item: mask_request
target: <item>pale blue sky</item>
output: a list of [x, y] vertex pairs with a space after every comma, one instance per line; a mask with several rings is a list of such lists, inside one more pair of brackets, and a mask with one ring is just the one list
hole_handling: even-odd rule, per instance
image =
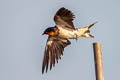
[[[102, 45], [103, 58], [104, 74], [105, 80], [118, 80], [120, 79], [119, 74], [120, 76], [120, 61], [120, 35], [119, 37], [120, 31], [119, 32], [120, 26], [120, 1], [118, 0], [0, 0], [0, 80], [95, 80], [94, 65], [94, 60], [93, 56], [92, 43], [97, 41], [101, 43]], [[42, 58], [46, 42], [47, 36], [42, 36], [43, 31], [48, 27], [54, 26], [55, 24], [53, 20], [54, 15], [59, 8], [62, 8], [60, 7], [64, 7], [69, 9], [72, 10], [76, 17], [74, 21], [74, 25], [78, 28], [78, 27], [82, 27], [91, 23], [97, 21], [99, 22], [91, 29], [91, 33], [96, 37], [93, 39], [80, 38], [77, 42], [75, 40], [71, 40], [72, 44], [66, 48], [65, 47], [64, 55], [57, 65], [50, 71], [48, 71], [48, 73], [43, 75], [41, 74]]]

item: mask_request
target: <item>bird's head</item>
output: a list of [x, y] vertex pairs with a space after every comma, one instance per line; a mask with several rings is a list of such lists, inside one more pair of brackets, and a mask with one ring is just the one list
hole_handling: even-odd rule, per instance
[[48, 28], [44, 31], [43, 36], [44, 34], [48, 35], [53, 36], [57, 35], [58, 32], [56, 28], [54, 27], [50, 27]]

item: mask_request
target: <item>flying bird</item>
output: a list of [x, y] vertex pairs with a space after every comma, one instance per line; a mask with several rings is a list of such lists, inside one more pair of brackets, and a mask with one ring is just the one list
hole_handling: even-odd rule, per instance
[[49, 27], [44, 31], [43, 36], [44, 34], [48, 35], [48, 37], [44, 53], [42, 67], [42, 75], [46, 69], [46, 74], [49, 66], [50, 70], [55, 66], [55, 63], [58, 63], [58, 60], [61, 59], [61, 55], [63, 55], [64, 48], [72, 43], [67, 39], [76, 39], [80, 37], [90, 38], [94, 38], [95, 37], [90, 34], [90, 30], [89, 29], [96, 23], [98, 22], [95, 22], [89, 25], [82, 28], [75, 28], [73, 23], [72, 21], [74, 20], [75, 16], [71, 11], [63, 7], [59, 9], [56, 13], [54, 17], [54, 20], [56, 24], [54, 27]]

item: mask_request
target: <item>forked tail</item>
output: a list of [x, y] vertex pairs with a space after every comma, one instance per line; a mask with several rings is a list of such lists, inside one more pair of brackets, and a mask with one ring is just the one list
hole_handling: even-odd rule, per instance
[[90, 34], [90, 29], [93, 25], [94, 27], [94, 24], [98, 23], [96, 22], [95, 22], [91, 24], [86, 27], [87, 28], [89, 29], [86, 31], [85, 32], [82, 36], [88, 38], [94, 38], [94, 36]]
[[97, 23], [98, 22], [95, 22], [89, 25], [84, 27], [85, 28], [78, 29], [78, 33], [79, 37], [82, 36], [80, 37], [90, 38], [94, 38], [94, 36], [90, 34], [90, 29], [93, 25]]
[[90, 34], [90, 30], [86, 31], [82, 36], [82, 37], [89, 38], [94, 38], [94, 36]]

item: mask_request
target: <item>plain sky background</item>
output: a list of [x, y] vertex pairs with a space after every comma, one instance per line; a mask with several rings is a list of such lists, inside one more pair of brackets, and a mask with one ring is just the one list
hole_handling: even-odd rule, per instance
[[[94, 65], [94, 61], [92, 43], [95, 42], [100, 42], [102, 45], [102, 50], [103, 56], [104, 74], [105, 80], [120, 80], [120, 25], [120, 0], [0, 0], [0, 80], [95, 80]], [[64, 54], [62, 58], [56, 66], [50, 71], [49, 70], [47, 74], [42, 75], [41, 70], [42, 63], [42, 59], [46, 42], [47, 38], [47, 36], [43, 36], [41, 35], [46, 28], [54, 26], [55, 24], [53, 20], [54, 15], [59, 8], [62, 8], [60, 7], [64, 7], [69, 9], [74, 13], [76, 17], [74, 21], [74, 26], [75, 24], [76, 28], [85, 26], [93, 22], [97, 21], [100, 23], [97, 23], [93, 28], [92, 26], [91, 33], [96, 37], [93, 39], [80, 38], [77, 42], [75, 40], [71, 40], [72, 44], [66, 48], [65, 49]]]

